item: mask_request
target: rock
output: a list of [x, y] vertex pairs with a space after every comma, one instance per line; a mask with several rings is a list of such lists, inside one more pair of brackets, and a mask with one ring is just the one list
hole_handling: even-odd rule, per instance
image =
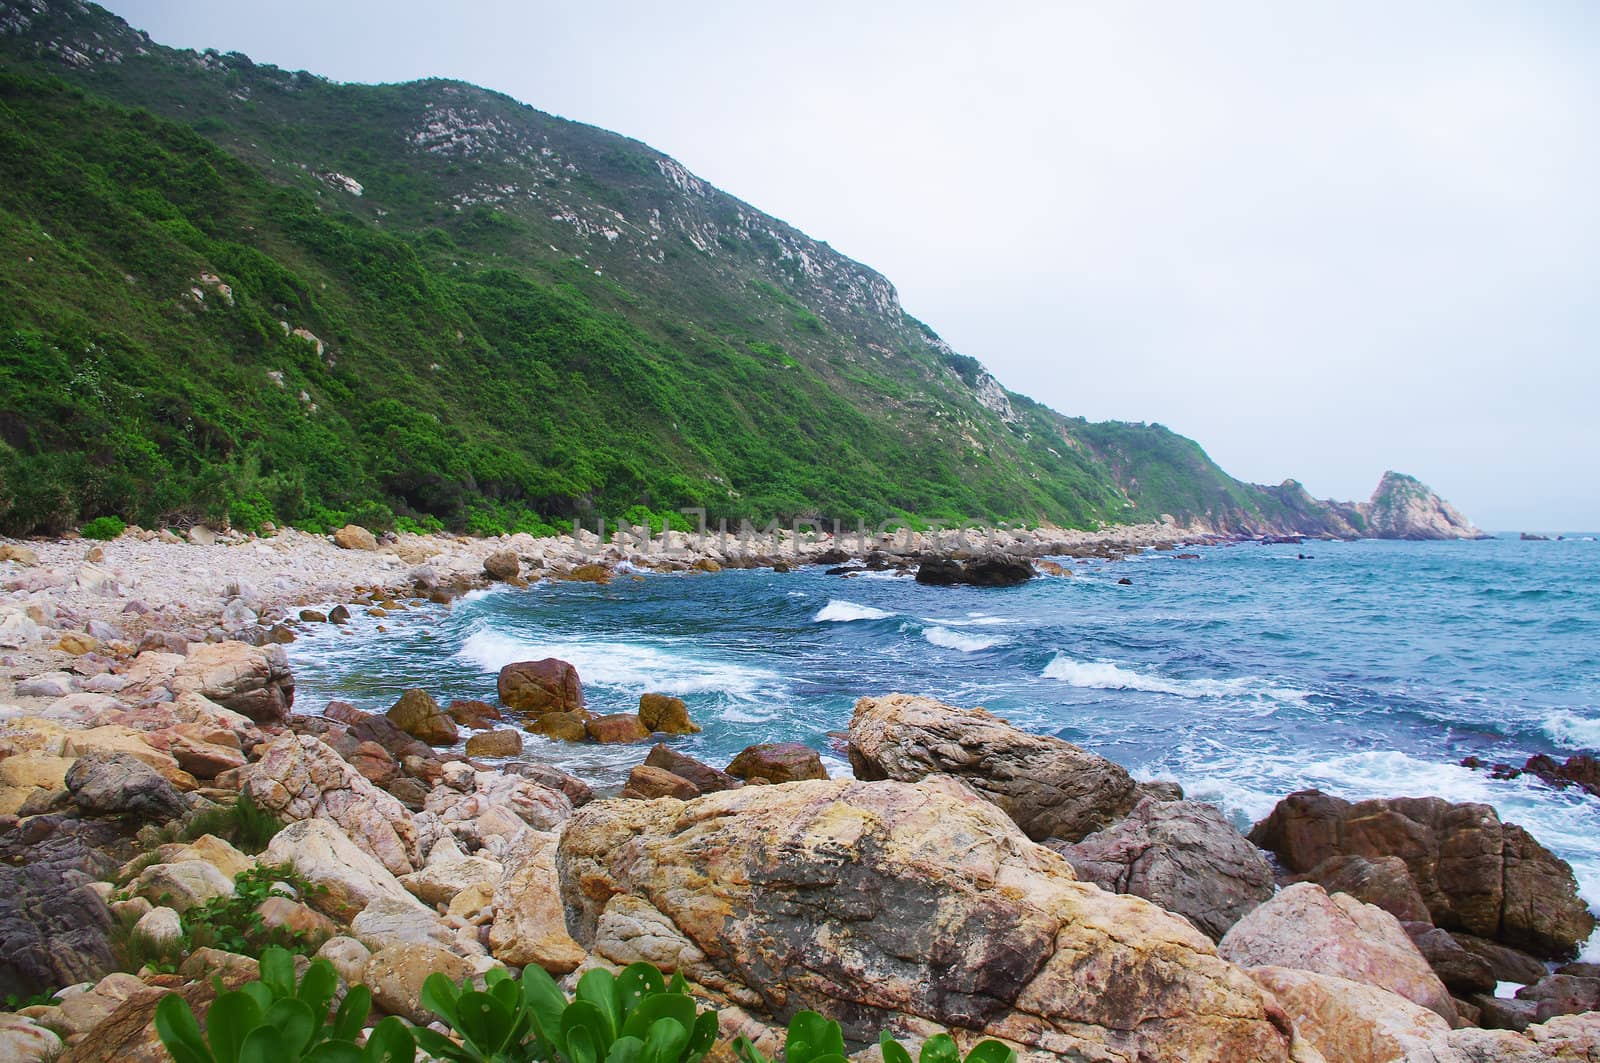
[[1451, 1025], [1436, 1013], [1369, 984], [1317, 972], [1272, 966], [1250, 968], [1248, 974], [1269, 991], [1293, 1020], [1296, 1031], [1331, 1063], [1464, 1063], [1449, 1047]]
[[0, 1058], [19, 1063], [42, 1063], [46, 1060], [56, 1060], [63, 1047], [63, 1042], [55, 1032], [45, 1028], [22, 1016], [13, 1014], [0, 1014]]
[[400, 763], [380, 744], [370, 741], [361, 741], [351, 750], [344, 754], [346, 761], [373, 784], [381, 788], [388, 788], [399, 777]]
[[334, 532], [334, 541], [337, 546], [343, 549], [369, 551], [376, 551], [378, 543], [372, 532], [360, 526], [352, 524], [348, 524]]
[[92, 876], [75, 868], [64, 868], [47, 861], [36, 861], [17, 867], [0, 865], [0, 996], [27, 997], [84, 981], [95, 980], [112, 970], [117, 960], [110, 940], [116, 921], [105, 901], [87, 885]]
[[[153, 1022], [156, 1005], [172, 991], [164, 988], [148, 987], [133, 991], [102, 1021], [73, 1044], [61, 1063], [170, 1063], [171, 1057], [158, 1039]], [[253, 961], [240, 957], [248, 966], [229, 966], [199, 971], [199, 979], [176, 990], [196, 1014], [204, 1015], [219, 989], [213, 978], [220, 982], [220, 990], [232, 990], [256, 978], [258, 971]], [[196, 955], [216, 952], [202, 948]], [[186, 961], [184, 968], [195, 969]]]
[[776, 784], [805, 780], [826, 780], [828, 776], [817, 751], [799, 743], [768, 743], [750, 746], [741, 751], [727, 767], [726, 774], [748, 781], [761, 780]]
[[919, 565], [915, 579], [920, 584], [939, 586], [969, 585], [983, 587], [1002, 587], [1018, 585], [1032, 579], [1037, 573], [1028, 559], [999, 555], [988, 555], [963, 562], [955, 559], [925, 559]]
[[288, 825], [274, 837], [261, 857], [262, 862], [271, 865], [288, 864], [317, 889], [310, 897], [311, 902], [322, 911], [342, 921], [349, 921], [377, 898], [388, 897], [421, 907], [389, 869], [351, 839], [333, 823], [323, 819], [309, 819]]
[[1468, 996], [1468, 1002], [1480, 1009], [1479, 1021], [1484, 1027], [1499, 1030], [1524, 1031], [1534, 1022], [1538, 1006], [1536, 1002], [1510, 998], [1503, 998], [1487, 993], [1480, 993]]
[[351, 613], [348, 607], [342, 604], [339, 604], [330, 609], [327, 615], [328, 624], [341, 625], [348, 624], [351, 619]]
[[1522, 770], [1535, 775], [1547, 783], [1559, 789], [1575, 784], [1592, 795], [1600, 796], [1600, 760], [1588, 754], [1580, 754], [1569, 757], [1565, 762], [1559, 762], [1547, 755], [1539, 754], [1528, 758]]
[[482, 857], [470, 856], [442, 863], [430, 863], [422, 869], [402, 877], [400, 881], [405, 888], [420, 900], [430, 905], [449, 904], [458, 893], [479, 883], [494, 883], [499, 881], [504, 869], [500, 863]]
[[234, 894], [234, 882], [210, 863], [199, 860], [188, 860], [174, 863], [158, 863], [144, 869], [131, 886], [132, 890], [157, 905], [164, 905], [182, 913], [218, 897]]
[[671, 748], [663, 743], [659, 743], [651, 749], [644, 763], [649, 766], [661, 769], [689, 782], [701, 795], [736, 788], [742, 785], [741, 780]]
[[1258, 850], [1243, 837], [1214, 806], [1194, 801], [1161, 802], [1145, 797], [1122, 821], [1075, 844], [1051, 846], [1070, 860], [1079, 878], [1115, 892], [1140, 896], [1185, 917], [1214, 940], [1218, 940], [1244, 915], [1272, 897], [1274, 890], [1272, 870]]
[[1536, 1007], [1534, 1022], [1542, 1023], [1558, 1016], [1600, 1010], [1600, 979], [1559, 974], [1549, 974], [1534, 984], [1525, 986], [1515, 994], [1518, 1000], [1535, 1002]]
[[1454, 941], [1466, 951], [1484, 960], [1489, 966], [1497, 981], [1512, 982], [1522, 985], [1535, 983], [1548, 973], [1545, 964], [1526, 953], [1471, 935], [1456, 932], [1451, 934]]
[[248, 761], [237, 745], [237, 738], [232, 738], [233, 745], [207, 741], [182, 728], [184, 724], [166, 731], [163, 736], [167, 741], [167, 750], [181, 768], [201, 779], [213, 779], [224, 772], [241, 767]]
[[64, 697], [73, 691], [73, 677], [67, 672], [56, 671], [44, 673], [16, 681], [13, 694], [18, 697], [38, 697], [55, 698]]
[[374, 1003], [383, 1011], [422, 1026], [438, 1020], [420, 1001], [424, 981], [431, 974], [439, 971], [456, 984], [478, 973], [470, 961], [431, 944], [399, 944], [386, 947], [371, 956], [361, 980], [372, 990]]
[[189, 860], [200, 860], [211, 864], [230, 881], [236, 879], [238, 875], [255, 866], [255, 859], [240, 851], [227, 841], [207, 833], [187, 844], [174, 844], [160, 847], [158, 854], [163, 862], [172, 863]]
[[585, 959], [585, 951], [569, 936], [564, 919], [557, 869], [557, 834], [529, 830], [505, 854], [504, 871], [492, 897], [495, 917], [488, 937], [492, 956], [513, 967], [535, 964], [558, 976], [576, 969]]
[[361, 984], [367, 964], [372, 955], [370, 950], [354, 938], [343, 936], [335, 936], [324, 942], [316, 953], [316, 957], [328, 961], [342, 980], [348, 985]]
[[775, 1019], [807, 1007], [839, 1020], [848, 1039], [864, 1042], [884, 1027], [912, 1022], [992, 1035], [1061, 1058], [1271, 1063], [1289, 1059], [1292, 1034], [1276, 1005], [1240, 971], [1218, 958], [1210, 941], [1183, 921], [1137, 898], [1113, 895], [1075, 881], [1065, 859], [1028, 841], [998, 809], [952, 783], [802, 781], [788, 786], [752, 786], [685, 801], [597, 801], [577, 813], [561, 837], [558, 866], [569, 931], [601, 961], [616, 962], [645, 948], [707, 990]]
[[1382, 908], [1403, 922], [1430, 922], [1431, 916], [1416, 887], [1404, 861], [1394, 856], [1371, 858], [1352, 855], [1331, 856], [1305, 874], [1297, 877], [1293, 881], [1311, 881], [1323, 886], [1329, 893], [1342, 892]]
[[293, 701], [294, 685], [287, 658], [281, 645], [253, 647], [240, 641], [193, 645], [181, 664], [177, 664], [172, 687], [175, 694], [192, 691], [226, 708], [242, 714], [259, 723], [276, 723], [286, 719]]
[[475, 730], [489, 730], [505, 718], [498, 710], [484, 702], [473, 700], [454, 700], [446, 709], [446, 714], [460, 726]]
[[552, 658], [541, 660], [508, 664], [500, 670], [497, 683], [498, 696], [502, 704], [514, 710], [534, 715], [556, 712], [581, 712], [585, 706], [577, 669], [568, 662]]
[[549, 712], [538, 717], [527, 727], [530, 731], [552, 739], [570, 742], [582, 742], [588, 738], [588, 725], [590, 718], [588, 712]]
[[18, 612], [0, 612], [0, 648], [19, 649], [26, 647], [42, 639], [44, 635], [43, 629], [25, 614]]
[[133, 928], [134, 932], [155, 944], [161, 946], [176, 945], [182, 938], [183, 928], [178, 911], [170, 907], [153, 907], [153, 908], [138, 919]]
[[516, 730], [503, 729], [471, 736], [467, 739], [465, 747], [466, 756], [474, 758], [482, 757], [495, 758], [513, 757], [521, 753], [523, 747], [520, 735]]
[[633, 769], [619, 795], [624, 798], [641, 799], [651, 799], [659, 797], [672, 797], [680, 799], [687, 799], [700, 796], [701, 792], [693, 783], [669, 771], [646, 764], [641, 764]]
[[474, 850], [484, 847], [491, 837], [503, 838], [508, 845], [528, 827], [538, 830], [555, 830], [567, 821], [572, 813], [571, 801], [562, 792], [522, 777], [495, 772], [472, 772], [468, 771], [470, 790], [462, 793], [448, 787], [439, 787], [430, 792], [425, 803], [425, 811], [435, 817], [437, 822]]
[[409, 873], [419, 864], [418, 835], [410, 814], [393, 796], [375, 786], [317, 738], [288, 734], [272, 742], [262, 752], [260, 760], [240, 770], [239, 789], [263, 809], [291, 822], [317, 818], [330, 820], [361, 848], [395, 874]]
[[298, 617], [302, 622], [309, 623], [324, 623], [328, 621], [328, 615], [321, 611], [310, 609], [303, 609], [298, 612]]
[[170, 783], [146, 763], [129, 753], [93, 750], [78, 758], [66, 773], [64, 781], [78, 807], [90, 815], [122, 815], [162, 824], [187, 814], [188, 805]]
[[53, 756], [39, 751], [29, 751], [0, 759], [0, 785], [21, 788], [39, 788], [54, 790], [65, 788], [67, 772], [75, 761], [71, 758]]
[[424, 690], [413, 688], [405, 691], [385, 715], [388, 720], [405, 733], [432, 746], [442, 746], [453, 745], [457, 740], [458, 734], [455, 722], [445, 714], [436, 701]]
[[593, 799], [593, 789], [585, 782], [561, 770], [548, 765], [525, 762], [518, 762], [500, 766], [501, 773], [515, 774], [548, 788], [559, 791], [566, 796], [573, 807], [579, 807]]
[[640, 695], [638, 717], [648, 731], [679, 735], [700, 733], [701, 728], [690, 720], [685, 702], [680, 698], [658, 693], [648, 693]]
[[409, 756], [430, 760], [437, 756], [430, 746], [401, 730], [385, 716], [361, 713], [357, 710], [351, 710], [356, 713], [348, 729], [349, 736], [359, 742], [372, 742], [378, 745], [393, 757], [402, 761]]
[[387, 786], [387, 791], [401, 802], [403, 806], [412, 811], [422, 811], [430, 788], [415, 778], [405, 777], [396, 779]]
[[483, 562], [483, 571], [489, 579], [499, 581], [512, 581], [520, 575], [521, 561], [515, 550], [505, 548], [490, 553]]
[[1466, 950], [1447, 932], [1420, 922], [1407, 922], [1402, 925], [1422, 955], [1446, 987], [1458, 998], [1467, 998], [1477, 993], [1492, 993], [1497, 981], [1492, 966], [1484, 959]]
[[926, 697], [892, 694], [858, 700], [849, 730], [848, 755], [857, 778], [913, 781], [933, 774], [953, 774], [1007, 813], [1032, 838], [1075, 842], [1114, 823], [1132, 810], [1142, 793], [1126, 770], [1110, 761], [1057, 738], [1027, 734], [981, 708], [961, 709]]
[[1554, 959], [1570, 959], [1594, 929], [1595, 919], [1579, 896], [1571, 868], [1515, 824], [1503, 824], [1491, 806], [1480, 804], [1451, 804], [1438, 798], [1399, 798], [1352, 803], [1311, 790], [1289, 795], [1251, 832], [1251, 840], [1276, 854], [1291, 872], [1304, 873], [1333, 856], [1398, 857], [1403, 860], [1434, 924], [1448, 930], [1459, 930]]
[[559, 577], [569, 581], [608, 584], [613, 577], [613, 571], [604, 565], [596, 563], [592, 563], [577, 566]]
[[1237, 922], [1223, 938], [1217, 949], [1222, 957], [1243, 967], [1286, 967], [1344, 978], [1385, 989], [1431, 1010], [1452, 1025], [1457, 1017], [1449, 993], [1396, 919], [1387, 912], [1345, 894], [1330, 895], [1316, 884], [1301, 883], [1290, 886]]
[[264, 927], [271, 929], [281, 929], [300, 936], [312, 942], [318, 942], [333, 937], [337, 932], [337, 927], [331, 920], [302, 903], [285, 896], [275, 895], [269, 897], [256, 907], [256, 912]]
[[428, 944], [458, 951], [456, 937], [435, 912], [408, 896], [404, 901], [391, 897], [384, 896], [376, 899], [351, 920], [350, 933], [374, 952], [398, 944]]
[[38, 565], [38, 556], [36, 551], [30, 547], [19, 543], [0, 543], [0, 562], [14, 562], [20, 567], [31, 567]]
[[604, 744], [631, 743], [650, 738], [651, 730], [644, 725], [636, 714], [618, 713], [594, 718], [587, 722], [586, 729], [588, 736], [596, 742]]

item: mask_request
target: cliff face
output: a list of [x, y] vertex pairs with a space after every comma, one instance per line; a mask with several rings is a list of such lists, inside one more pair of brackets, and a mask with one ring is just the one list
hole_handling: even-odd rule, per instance
[[1385, 539], [1425, 540], [1473, 539], [1489, 537], [1454, 507], [1414, 477], [1391, 471], [1385, 473], [1370, 501], [1360, 506], [1370, 537]]
[[0, 0], [0, 292], [0, 531], [50, 531], [107, 512], [148, 522], [164, 514], [336, 523], [371, 504], [404, 517], [491, 532], [539, 517], [584, 519], [695, 505], [729, 519], [800, 516], [1048, 521], [1068, 527], [1174, 519], [1226, 533], [1362, 534], [1357, 509], [1234, 480], [1195, 443], [1158, 425], [1085, 422], [1029, 401], [904, 312], [888, 279], [703, 180], [657, 149], [457, 81], [355, 86], [253, 62], [244, 54], [169, 49], [97, 6], [72, 0]]

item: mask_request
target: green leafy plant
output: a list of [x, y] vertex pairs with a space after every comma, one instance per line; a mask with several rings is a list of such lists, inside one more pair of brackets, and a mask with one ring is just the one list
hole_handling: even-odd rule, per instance
[[117, 516], [101, 516], [85, 523], [79, 531], [84, 538], [102, 541], [109, 541], [120, 537], [126, 529], [126, 523]]
[[364, 986], [352, 987], [330, 1019], [329, 1011], [338, 987], [338, 976], [327, 960], [315, 960], [296, 984], [293, 956], [286, 950], [270, 947], [260, 954], [260, 979], [218, 995], [207, 1010], [204, 1035], [190, 1005], [178, 994], [168, 995], [157, 1004], [154, 1021], [159, 1038], [176, 1063], [409, 1063], [415, 1059], [415, 1042], [409, 1028], [397, 1017], [384, 1018], [372, 1030], [363, 1047], [356, 1043], [371, 1009], [371, 992]]
[[461, 1040], [460, 1044], [426, 1028], [415, 1031], [419, 1047], [436, 1058], [463, 1063], [523, 1063], [534, 1060], [554, 1060], [563, 1063], [698, 1063], [712, 1047], [717, 1031], [717, 1012], [699, 1010], [680, 973], [669, 984], [659, 970], [647, 963], [636, 963], [616, 975], [600, 968], [584, 974], [570, 1003], [549, 974], [534, 965], [527, 968], [519, 981], [500, 969], [487, 973], [485, 991], [473, 991], [436, 972], [423, 983], [422, 1003], [449, 1024]]
[[207, 947], [248, 954], [272, 947], [303, 955], [313, 955], [322, 943], [322, 937], [281, 927], [266, 927], [257, 908], [274, 893], [275, 883], [285, 883], [303, 898], [317, 889], [287, 866], [258, 865], [242, 872], [236, 877], [234, 894], [214, 898], [202, 905], [191, 909], [184, 916], [184, 951]]
[[[792, 1018], [788, 1028], [784, 1051], [785, 1063], [846, 1063], [845, 1044], [840, 1024], [812, 1011], [800, 1011]], [[995, 1039], [984, 1039], [963, 1058], [953, 1038], [947, 1034], [937, 1034], [923, 1041], [916, 1063], [1017, 1063], [1015, 1049]], [[879, 1037], [884, 1063], [913, 1063], [912, 1054], [886, 1030]], [[744, 1063], [771, 1063], [748, 1038], [741, 1036], [734, 1041], [734, 1051]]]

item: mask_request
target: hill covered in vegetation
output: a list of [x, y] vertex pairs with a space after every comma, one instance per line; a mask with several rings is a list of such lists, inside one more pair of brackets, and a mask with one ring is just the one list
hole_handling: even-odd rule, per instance
[[102, 514], [152, 522], [420, 523], [487, 532], [702, 507], [714, 518], [1004, 519], [1078, 526], [1175, 517], [1227, 531], [1361, 532], [1341, 509], [1311, 500], [1294, 484], [1265, 489], [1229, 478], [1196, 444], [1161, 427], [1070, 419], [1012, 392], [905, 312], [887, 279], [700, 180], [666, 155], [619, 135], [544, 114], [504, 96], [452, 81], [350, 86], [254, 63], [244, 55], [167, 49], [99, 7], [70, 0], [0, 0], [0, 532], [53, 532]]

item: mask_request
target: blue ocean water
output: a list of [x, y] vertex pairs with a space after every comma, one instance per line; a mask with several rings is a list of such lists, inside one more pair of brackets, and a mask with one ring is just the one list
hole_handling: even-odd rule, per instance
[[[555, 583], [475, 593], [449, 610], [417, 610], [378, 622], [362, 616], [353, 630], [323, 629], [291, 646], [301, 709], [314, 711], [335, 696], [381, 712], [408, 686], [422, 686], [440, 698], [494, 698], [496, 671], [507, 662], [553, 656], [575, 663], [596, 712], [631, 711], [650, 689], [682, 696], [705, 732], [673, 742], [719, 767], [751, 742], [796, 739], [824, 751], [835, 774], [848, 774], [836, 741], [858, 697], [903, 690], [988, 708], [1031, 730], [1058, 735], [1125, 764], [1142, 778], [1177, 778], [1190, 796], [1214, 802], [1244, 828], [1291, 790], [1312, 786], [1349, 798], [1419, 794], [1488, 802], [1573, 863], [1590, 904], [1600, 905], [1600, 798], [1553, 789], [1531, 778], [1503, 781], [1457, 765], [1468, 754], [1520, 764], [1531, 753], [1563, 754], [1600, 747], [1600, 544], [1589, 537], [1539, 543], [1502, 539], [1460, 543], [1369, 542], [1196, 548], [1197, 561], [1157, 552], [1115, 562], [1066, 562], [1075, 574], [1008, 589], [936, 588], [886, 574], [827, 576], [822, 570], [622, 575], [609, 585]], [[528, 735], [525, 757], [556, 763], [599, 784], [618, 784], [645, 751], [639, 747], [568, 746]]]

